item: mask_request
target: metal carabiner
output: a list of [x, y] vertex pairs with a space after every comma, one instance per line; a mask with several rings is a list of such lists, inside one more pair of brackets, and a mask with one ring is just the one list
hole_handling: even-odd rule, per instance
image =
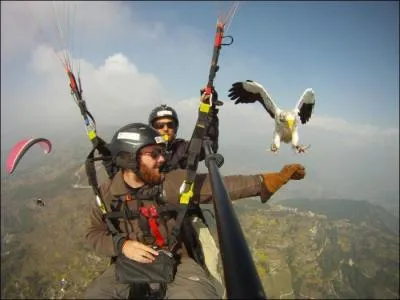
[[228, 35], [227, 36], [223, 36], [222, 40], [226, 39], [224, 38], [229, 38], [230, 40], [230, 42], [228, 43], [221, 43], [222, 46], [228, 46], [232, 44], [233, 44], [234, 40], [232, 36]]

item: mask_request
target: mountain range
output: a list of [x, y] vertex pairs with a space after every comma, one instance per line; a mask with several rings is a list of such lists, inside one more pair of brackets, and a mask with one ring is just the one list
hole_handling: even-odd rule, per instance
[[[262, 204], [258, 198], [235, 201], [234, 206], [268, 298], [320, 299], [325, 298], [341, 299], [346, 298], [399, 299], [399, 219], [392, 213], [367, 201], [356, 201], [348, 199], [289, 199], [277, 201], [273, 198], [266, 204]], [[97, 255], [85, 242], [85, 230], [88, 225], [88, 209], [90, 201], [94, 201], [92, 190], [88, 188], [83, 166], [84, 159], [90, 149], [90, 145], [75, 142], [71, 139], [61, 144], [45, 159], [32, 159], [21, 164], [13, 176], [4, 176], [2, 180], [1, 197], [1, 297], [5, 299], [42, 298], [62, 298], [79, 299], [89, 283], [100, 274], [109, 263], [109, 259]], [[209, 226], [217, 240], [215, 226], [211, 217]], [[39, 197], [47, 204], [43, 207], [35, 204]], [[206, 205], [202, 208], [212, 209], [211, 205]]]

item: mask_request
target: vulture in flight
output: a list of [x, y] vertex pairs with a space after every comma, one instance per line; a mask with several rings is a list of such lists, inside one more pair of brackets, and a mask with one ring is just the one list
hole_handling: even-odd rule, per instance
[[272, 152], [277, 153], [280, 147], [281, 141], [288, 144], [291, 143], [294, 150], [298, 153], [305, 152], [311, 145], [303, 145], [299, 144], [299, 135], [297, 129], [297, 118], [298, 116], [302, 124], [306, 124], [310, 120], [315, 104], [315, 94], [312, 88], [307, 88], [302, 94], [293, 110], [288, 111], [280, 109], [275, 103], [262, 85], [252, 80], [245, 80], [247, 81], [235, 82], [230, 89], [228, 95], [231, 100], [235, 101], [235, 104], [242, 103], [253, 103], [257, 101], [264, 107], [267, 112], [275, 121], [275, 126], [273, 136], [273, 141], [270, 148]]

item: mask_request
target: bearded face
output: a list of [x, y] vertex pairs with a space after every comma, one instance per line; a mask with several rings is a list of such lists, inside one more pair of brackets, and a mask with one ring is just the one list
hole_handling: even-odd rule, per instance
[[140, 163], [138, 175], [144, 182], [146, 184], [151, 185], [155, 185], [159, 184], [163, 181], [164, 175], [164, 173], [160, 172], [160, 167], [156, 166], [155, 167], [151, 167], [143, 163]]
[[165, 149], [161, 147], [153, 146], [148, 146], [143, 149], [140, 153], [139, 159], [138, 161], [139, 165], [138, 176], [143, 180], [145, 184], [152, 185], [160, 184], [162, 182], [164, 175], [160, 170], [165, 161], [164, 155]]

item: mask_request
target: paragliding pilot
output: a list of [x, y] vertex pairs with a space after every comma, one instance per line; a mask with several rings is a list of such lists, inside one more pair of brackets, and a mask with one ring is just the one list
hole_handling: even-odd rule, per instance
[[39, 206], [44, 207], [45, 205], [44, 199], [43, 201], [41, 198], [37, 198], [39, 199], [36, 199], [36, 204]]
[[[127, 299], [132, 296], [131, 287], [141, 283], [150, 286], [155, 283], [162, 286], [163, 297], [169, 298], [201, 299], [220, 298], [206, 272], [189, 254], [189, 248], [181, 233], [182, 226], [176, 227], [179, 210], [180, 188], [187, 171], [181, 169], [166, 173], [160, 170], [165, 160], [165, 141], [158, 132], [146, 124], [132, 123], [121, 128], [115, 133], [109, 146], [114, 162], [121, 168], [114, 177], [105, 181], [101, 186], [102, 206], [93, 200], [90, 215], [91, 221], [86, 236], [87, 242], [99, 253], [113, 258], [113, 263], [87, 289], [85, 295], [86, 299], [113, 298]], [[284, 166], [281, 172], [251, 175], [237, 175], [224, 177], [224, 183], [232, 200], [255, 196], [260, 196], [261, 202], [265, 202], [278, 190], [291, 179], [300, 180], [306, 175], [303, 165], [293, 164]], [[207, 174], [197, 174], [193, 192], [193, 201], [199, 203], [210, 203], [212, 199], [211, 184]]]

